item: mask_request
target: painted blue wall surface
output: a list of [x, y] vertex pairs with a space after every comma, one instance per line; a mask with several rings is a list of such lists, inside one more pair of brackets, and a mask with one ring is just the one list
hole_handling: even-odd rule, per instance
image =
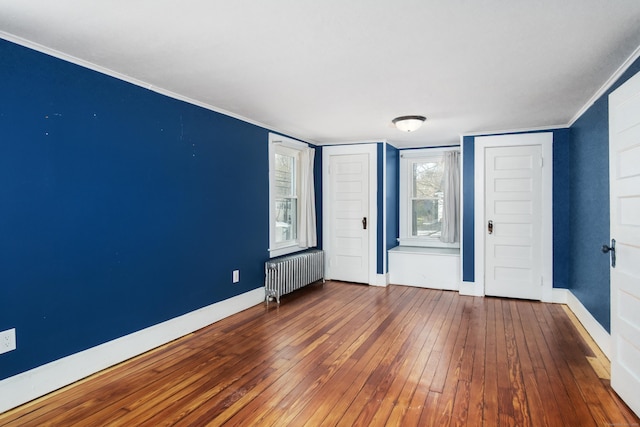
[[[399, 150], [391, 145], [386, 144], [386, 210], [387, 214], [386, 223], [386, 251], [398, 245], [399, 229]], [[388, 253], [385, 251], [387, 258], [387, 272], [388, 270]]]
[[569, 288], [570, 262], [572, 255], [569, 249], [570, 243], [570, 226], [571, 222], [570, 209], [570, 134], [569, 129], [559, 129], [553, 131], [553, 284], [554, 288]]
[[475, 278], [475, 267], [474, 250], [475, 238], [474, 211], [475, 207], [474, 200], [475, 197], [474, 192], [474, 142], [475, 138], [471, 136], [465, 136], [463, 139], [462, 149], [463, 157], [463, 187], [462, 191], [463, 205], [463, 213], [462, 236], [461, 248], [462, 264], [462, 280], [468, 282], [474, 282]]
[[322, 226], [323, 220], [322, 211], [323, 209], [322, 194], [322, 159], [323, 155], [321, 146], [315, 146], [314, 173], [315, 202], [316, 214], [317, 247], [322, 250], [323, 246], [323, 240], [322, 242], [323, 232]]
[[[0, 199], [4, 205], [0, 212], [0, 330], [16, 327], [18, 350], [0, 355], [0, 380], [7, 377], [264, 285], [263, 263], [268, 257], [268, 131], [257, 126], [179, 101], [0, 39]], [[241, 283], [231, 284], [231, 271], [239, 268]]]
[[376, 270], [378, 275], [386, 273], [384, 261], [386, 254], [384, 243], [383, 234], [386, 227], [383, 209], [384, 203], [385, 203], [383, 190], [385, 185], [384, 168], [384, 163], [385, 143], [377, 143], [376, 147], [377, 151], [377, 200], [376, 204], [377, 208], [377, 251], [376, 249], [377, 255], [376, 260], [377, 266]]
[[640, 60], [636, 60], [616, 83], [585, 112], [571, 127], [571, 163], [570, 190], [571, 196], [570, 286], [572, 292], [606, 330], [610, 332], [610, 281], [609, 256], [601, 252], [602, 245], [610, 242], [609, 223], [609, 150], [608, 95], [631, 77], [640, 71]]
[[603, 98], [594, 104], [571, 128], [572, 143], [571, 176], [570, 186], [572, 219], [571, 224], [571, 239], [569, 249], [571, 256], [570, 269], [571, 291], [605, 329], [610, 330], [610, 292], [609, 257], [600, 252], [601, 246], [609, 241], [609, 219], [608, 138], [608, 115], [607, 100]]

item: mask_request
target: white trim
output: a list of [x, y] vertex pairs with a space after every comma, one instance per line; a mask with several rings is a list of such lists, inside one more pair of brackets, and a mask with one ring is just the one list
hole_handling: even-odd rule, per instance
[[386, 252], [393, 253], [397, 253], [418, 254], [422, 255], [445, 256], [453, 256], [460, 257], [460, 252], [459, 248], [442, 248], [430, 247], [408, 246], [397, 246], [390, 249]]
[[541, 301], [548, 302], [552, 300], [553, 278], [553, 132], [537, 133], [476, 137], [474, 141], [474, 173], [475, 177], [474, 192], [475, 211], [474, 230], [475, 241], [474, 246], [474, 262], [475, 266], [474, 277], [475, 282], [481, 289], [484, 296], [485, 280], [484, 264], [485, 260], [485, 213], [484, 209], [485, 191], [485, 177], [484, 154], [486, 147], [499, 147], [533, 145], [541, 145], [544, 164], [542, 171], [542, 243], [543, 253], [541, 262], [543, 286]]
[[552, 291], [552, 298], [551, 302], [557, 304], [568, 304], [568, 295], [569, 291], [567, 289], [561, 288], [554, 288]]
[[299, 141], [276, 133], [270, 132], [268, 136], [270, 144], [277, 144], [299, 151], [309, 147], [309, 143]]
[[[435, 238], [415, 237], [410, 234], [409, 225], [411, 222], [410, 197], [411, 191], [411, 179], [412, 171], [410, 165], [415, 160], [434, 158], [443, 158], [445, 152], [450, 151], [456, 151], [461, 152], [461, 147], [457, 145], [430, 148], [412, 149], [405, 149], [399, 150], [399, 233], [398, 242], [400, 246], [411, 246], [445, 248], [461, 248], [461, 240], [455, 243], [447, 243], [441, 242], [439, 238]], [[460, 169], [462, 172], [462, 157], [460, 157]], [[460, 187], [461, 194], [464, 187]], [[462, 222], [459, 227], [462, 228]]]
[[264, 300], [264, 286], [247, 292], [144, 329], [43, 365], [0, 381], [0, 413], [4, 412], [39, 397], [93, 374], [176, 339], [258, 304]]
[[612, 75], [602, 86], [599, 90], [594, 93], [594, 94], [580, 110], [572, 117], [567, 126], [568, 127], [572, 126], [593, 104], [609, 90], [626, 71], [640, 56], [640, 45], [636, 49], [627, 59]]
[[372, 286], [386, 287], [390, 284], [389, 277], [389, 273], [384, 273], [386, 274], [376, 274], [375, 282], [371, 283]]
[[460, 151], [461, 149], [460, 145], [451, 145], [447, 146], [439, 146], [431, 148], [400, 149], [400, 158], [412, 158], [433, 157], [439, 154], [440, 155], [448, 151], [456, 150]]
[[460, 285], [459, 292], [460, 295], [481, 297], [484, 297], [484, 288], [480, 286], [473, 282], [462, 281]]
[[552, 130], [569, 128], [571, 124], [559, 124], [557, 125], [550, 125], [534, 127], [514, 129], [493, 130], [487, 131], [480, 131], [465, 133], [460, 135], [462, 138], [466, 136], [500, 136], [514, 134], [524, 134], [534, 132], [548, 131]]
[[[323, 162], [322, 184], [323, 198], [323, 249], [325, 252], [325, 272], [329, 272], [330, 247], [330, 216], [329, 169], [330, 155], [337, 155], [369, 154], [369, 220], [371, 233], [369, 237], [369, 271], [368, 284], [372, 285], [376, 284], [377, 268], [377, 197], [377, 143], [366, 144], [325, 146], [322, 150]], [[326, 277], [328, 281], [332, 277]]]
[[275, 219], [274, 215], [275, 207], [275, 193], [273, 176], [275, 168], [274, 161], [277, 150], [282, 154], [296, 156], [296, 187], [298, 204], [297, 209], [298, 218], [295, 220], [298, 227], [297, 233], [299, 232], [300, 216], [300, 192], [301, 176], [300, 178], [301, 167], [306, 167], [300, 163], [300, 153], [309, 146], [308, 144], [270, 132], [268, 135], [269, 147], [268, 145], [269, 179], [269, 247], [268, 249], [270, 258], [301, 251], [308, 248], [299, 245], [299, 238], [297, 237], [295, 241], [291, 241], [285, 244], [281, 243], [279, 245], [275, 243]]
[[460, 242], [454, 243], [446, 243], [442, 242], [435, 238], [429, 239], [422, 239], [414, 237], [409, 237], [405, 238], [401, 237], [397, 239], [400, 246], [409, 246], [431, 248], [441, 248], [460, 249]]
[[357, 145], [370, 144], [387, 143], [387, 139], [377, 139], [373, 140], [359, 140], [353, 141], [331, 142], [322, 142], [314, 143], [315, 145], [319, 145], [324, 147], [341, 146]]
[[184, 96], [171, 91], [115, 71], [110, 69], [62, 52], [2, 31], [0, 31], [0, 38], [4, 39], [19, 45], [77, 65], [115, 78], [163, 95], [201, 107], [211, 111], [225, 115], [263, 128], [271, 131], [283, 133], [315, 145], [320, 145], [315, 142], [265, 124], [232, 112], [214, 106], [207, 103]]

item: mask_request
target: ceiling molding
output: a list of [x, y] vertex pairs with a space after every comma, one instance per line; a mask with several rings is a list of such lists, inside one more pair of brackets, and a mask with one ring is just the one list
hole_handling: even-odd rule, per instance
[[557, 125], [553, 125], [536, 127], [515, 129], [502, 130], [486, 131], [472, 132], [460, 134], [461, 138], [468, 136], [487, 136], [507, 134], [512, 134], [532, 132], [546, 131], [558, 129], [563, 129], [571, 127], [569, 124], [559, 124]]
[[62, 60], [100, 73], [126, 82], [174, 99], [181, 101], [227, 116], [261, 127], [267, 130], [291, 137], [310, 144], [319, 145], [318, 143], [265, 124], [211, 105], [176, 93], [121, 73], [45, 46], [0, 30], [0, 38], [19, 45]]
[[387, 143], [389, 142], [385, 139], [375, 139], [371, 140], [352, 141], [336, 142], [331, 142], [319, 143], [315, 145], [324, 146], [336, 146], [351, 145], [368, 144]]
[[567, 127], [571, 127], [597, 100], [607, 92], [624, 73], [640, 56], [640, 47], [639, 45], [629, 57], [613, 74], [603, 85], [574, 116], [568, 123]]

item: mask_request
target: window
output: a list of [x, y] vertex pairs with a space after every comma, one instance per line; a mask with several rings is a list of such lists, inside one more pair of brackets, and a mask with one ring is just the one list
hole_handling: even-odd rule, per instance
[[[445, 209], [445, 193], [449, 187], [445, 173], [445, 165], [444, 152], [453, 150], [450, 147], [446, 149], [434, 149], [406, 150], [401, 153], [400, 174], [400, 244], [410, 246], [443, 247], [459, 247], [459, 240], [449, 244], [441, 241], [443, 227], [448, 219]], [[453, 220], [458, 222], [458, 215], [455, 213]]]
[[274, 147], [275, 155], [274, 173], [275, 211], [275, 244], [282, 245], [295, 244], [297, 239], [298, 207], [298, 183], [299, 181], [297, 173], [299, 162], [299, 152], [282, 146]]
[[443, 196], [443, 162], [441, 157], [435, 157], [411, 162], [411, 210], [410, 214], [411, 218], [411, 237], [420, 237], [439, 238], [441, 234], [442, 222]]
[[307, 144], [274, 134], [269, 134], [269, 164], [270, 190], [269, 194], [270, 206], [270, 240], [269, 251], [271, 257], [287, 254], [316, 245], [315, 214], [313, 183], [313, 149], [309, 148]]

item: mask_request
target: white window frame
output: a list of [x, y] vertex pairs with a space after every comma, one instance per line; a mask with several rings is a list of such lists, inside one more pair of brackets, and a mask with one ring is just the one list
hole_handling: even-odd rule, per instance
[[399, 215], [400, 230], [398, 242], [402, 246], [425, 247], [448, 248], [460, 248], [460, 242], [452, 243], [445, 243], [440, 241], [439, 238], [427, 237], [418, 237], [412, 236], [410, 225], [412, 221], [411, 201], [412, 187], [412, 169], [411, 165], [416, 162], [423, 161], [435, 158], [442, 158], [446, 151], [461, 150], [457, 145], [452, 147], [446, 147], [404, 150], [400, 150], [400, 162]]
[[276, 134], [270, 133], [269, 136], [269, 253], [271, 258], [291, 253], [305, 249], [299, 245], [298, 235], [299, 230], [301, 206], [297, 203], [296, 234], [296, 239], [284, 242], [276, 243], [276, 208], [275, 185], [275, 155], [278, 154], [292, 156], [296, 157], [295, 174], [295, 182], [296, 196], [299, 202], [301, 194], [300, 182], [301, 178], [301, 168], [306, 166], [300, 164], [300, 153], [309, 146], [307, 144]]

